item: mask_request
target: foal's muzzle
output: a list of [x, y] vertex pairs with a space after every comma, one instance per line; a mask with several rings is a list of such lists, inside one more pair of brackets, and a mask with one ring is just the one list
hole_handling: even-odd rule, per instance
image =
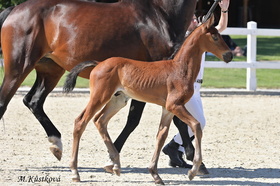
[[233, 57], [233, 53], [229, 51], [229, 52], [224, 53], [223, 56], [223, 60], [228, 63], [228, 62], [232, 61]]

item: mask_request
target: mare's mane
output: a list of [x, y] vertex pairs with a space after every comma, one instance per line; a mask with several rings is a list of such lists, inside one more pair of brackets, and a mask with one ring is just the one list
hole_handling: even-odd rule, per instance
[[184, 38], [183, 42], [177, 43], [174, 48], [174, 52], [172, 54], [168, 59], [169, 60], [174, 59], [175, 56], [181, 48], [186, 39], [191, 35], [194, 31], [195, 30], [203, 24], [205, 22], [200, 21], [203, 19], [200, 17], [198, 19], [199, 22], [197, 26], [191, 31], [187, 31]]

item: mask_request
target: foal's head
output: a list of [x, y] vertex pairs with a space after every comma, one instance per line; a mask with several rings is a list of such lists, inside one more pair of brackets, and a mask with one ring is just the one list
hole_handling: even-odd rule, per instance
[[201, 38], [198, 39], [199, 45], [204, 51], [210, 52], [222, 60], [226, 62], [230, 62], [232, 60], [233, 56], [233, 55], [230, 49], [224, 41], [220, 34], [219, 34], [217, 29], [213, 26], [214, 22], [214, 16], [211, 16], [207, 21], [200, 26], [198, 26], [202, 28], [199, 28], [195, 29], [193, 34]]

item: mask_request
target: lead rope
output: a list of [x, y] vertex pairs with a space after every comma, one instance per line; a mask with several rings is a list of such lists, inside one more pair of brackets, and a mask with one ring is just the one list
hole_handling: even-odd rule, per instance
[[210, 17], [212, 13], [213, 13], [219, 2], [221, 2], [221, 0], [214, 0], [214, 3], [213, 4], [206, 15], [204, 17], [203, 15], [202, 23], [205, 23]]

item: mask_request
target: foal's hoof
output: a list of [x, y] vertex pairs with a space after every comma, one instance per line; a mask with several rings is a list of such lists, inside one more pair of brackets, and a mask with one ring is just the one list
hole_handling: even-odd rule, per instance
[[52, 146], [51, 145], [50, 150], [56, 158], [60, 161], [62, 157], [62, 151], [58, 148], [56, 146]]
[[117, 164], [115, 164], [113, 168], [114, 175], [115, 174], [118, 176], [120, 176], [121, 170], [119, 165]]
[[113, 169], [114, 174], [117, 174], [115, 175], [120, 176], [121, 171], [118, 167], [118, 169]]
[[188, 173], [188, 177], [190, 181], [194, 179], [193, 178], [195, 177], [195, 175], [192, 170], [189, 170]]
[[113, 167], [115, 165], [109, 164], [107, 166], [106, 164], [103, 168], [105, 171], [106, 172], [113, 174], [114, 174]]

